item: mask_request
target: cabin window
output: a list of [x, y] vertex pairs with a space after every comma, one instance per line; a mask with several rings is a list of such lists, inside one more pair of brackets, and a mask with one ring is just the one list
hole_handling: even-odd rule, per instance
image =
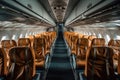
[[13, 35], [12, 38], [13, 40], [17, 40], [17, 36], [15, 35]]
[[19, 38], [24, 38], [24, 35], [22, 34], [20, 34]]
[[88, 33], [86, 32], [84, 32], [84, 35], [88, 35]]
[[34, 35], [35, 35], [35, 32], [31, 33]]
[[9, 37], [7, 36], [2, 36], [1, 41], [4, 40], [9, 40]]
[[107, 34], [105, 37], [106, 43], [107, 45], [110, 40], [111, 39], [109, 35]]
[[30, 34], [26, 33], [25, 36], [26, 37]]
[[32, 35], [31, 31], [29, 34], [30, 35]]
[[116, 35], [114, 39], [119, 40], [120, 40], [120, 35]]
[[98, 38], [102, 38], [102, 36], [99, 32], [98, 37]]
[[93, 35], [96, 35], [94, 32]]
[[91, 32], [87, 33], [90, 35], [91, 35]]

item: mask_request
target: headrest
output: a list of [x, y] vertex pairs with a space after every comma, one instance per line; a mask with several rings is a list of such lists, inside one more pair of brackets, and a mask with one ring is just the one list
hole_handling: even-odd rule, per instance
[[89, 44], [88, 45], [89, 42], [87, 38], [79, 38], [77, 44], [80, 46], [88, 46]]
[[111, 46], [120, 47], [120, 40], [115, 40], [111, 39], [108, 44], [108, 46]]
[[91, 46], [105, 46], [105, 39], [103, 38], [94, 38], [92, 41]]
[[14, 40], [2, 40], [1, 43], [2, 47], [5, 48], [10, 48], [18, 45], [16, 43]]
[[19, 38], [18, 41], [18, 46], [27, 46], [31, 47], [31, 43], [29, 38]]

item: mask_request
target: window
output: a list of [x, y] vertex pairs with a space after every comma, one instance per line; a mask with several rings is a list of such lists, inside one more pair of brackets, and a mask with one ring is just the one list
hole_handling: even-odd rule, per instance
[[107, 34], [105, 37], [106, 45], [110, 40], [111, 39], [109, 35]]
[[117, 40], [119, 39], [120, 41], [120, 35], [117, 35], [113, 38]]
[[9, 37], [7, 36], [2, 36], [1, 41], [4, 40], [9, 40]]
[[102, 38], [102, 36], [99, 32], [98, 37], [98, 38]]

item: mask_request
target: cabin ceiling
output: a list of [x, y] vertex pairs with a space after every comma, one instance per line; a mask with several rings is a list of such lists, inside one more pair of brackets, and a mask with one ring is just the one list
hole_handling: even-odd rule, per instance
[[54, 20], [55, 22], [59, 22], [59, 23], [63, 22], [67, 21], [66, 20], [69, 16], [72, 11], [78, 3], [80, 0], [39, 0], [39, 1], [44, 7], [49, 14]]
[[[0, 20], [3, 21], [14, 21], [22, 23], [25, 22], [23, 23], [31, 24], [29, 23], [35, 24], [39, 23], [41, 25], [49, 25], [50, 27], [53, 24], [50, 23], [47, 24], [47, 22], [41, 19], [37, 18], [30, 14], [31, 11], [43, 18], [46, 16], [43, 14], [47, 14], [42, 10], [44, 9], [51, 18], [52, 18], [54, 23], [60, 23], [65, 22], [65, 21], [69, 16], [72, 11], [75, 8], [76, 4], [81, 0], [33, 0], [35, 1], [29, 0], [10, 0], [12, 1], [5, 0], [1, 0], [0, 3], [0, 9], [1, 7], [0, 16], [1, 17]], [[39, 5], [37, 8], [37, 5], [33, 4], [32, 5], [32, 1], [33, 3], [37, 3]], [[32, 10], [36, 8], [33, 8], [35, 5], [37, 9], [36, 10], [38, 11], [36, 11]], [[23, 11], [25, 7], [26, 8], [26, 12], [22, 11], [22, 9]], [[38, 12], [40, 9], [41, 13]], [[40, 7], [42, 6], [43, 8]], [[51, 21], [52, 21], [52, 20], [48, 20]], [[16, 12], [17, 10], [17, 14]], [[49, 24], [50, 24], [51, 24], [50, 26]], [[27, 11], [28, 10], [30, 11]]]
[[70, 27], [68, 26], [72, 27], [82, 25], [97, 23], [119, 20], [120, 18], [120, 1], [118, 0], [82, 0], [0, 0], [0, 21], [10, 21], [14, 22], [23, 23], [30, 25], [34, 25], [32, 24], [46, 26], [50, 27], [56, 25], [56, 23], [65, 23], [65, 26]]

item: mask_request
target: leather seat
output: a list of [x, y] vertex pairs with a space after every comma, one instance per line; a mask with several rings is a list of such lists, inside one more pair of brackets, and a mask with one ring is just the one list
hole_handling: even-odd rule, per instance
[[50, 41], [49, 34], [47, 32], [43, 34], [42, 37], [44, 38], [45, 44], [44, 49], [45, 47], [44, 52], [45, 56], [46, 54], [50, 53]]
[[77, 67], [82, 67], [80, 66], [85, 67], [86, 61], [86, 53], [89, 47], [89, 43], [88, 39], [84, 38], [79, 38], [77, 42], [77, 50], [76, 59]]
[[83, 34], [79, 34], [79, 38], [83, 38], [84, 35]]
[[36, 71], [35, 66], [35, 61], [34, 63], [35, 58], [34, 54], [31, 49], [32, 48], [26, 47], [13, 47], [15, 48], [11, 48], [9, 52], [10, 59], [10, 63], [9, 72], [6, 78], [6, 80], [32, 80], [32, 79], [35, 74], [35, 69]]
[[29, 38], [19, 38], [18, 41], [18, 46], [26, 46], [31, 47], [31, 42]]
[[44, 67], [45, 59], [45, 52], [44, 54], [45, 48], [45, 41], [43, 37], [39, 36], [35, 36], [34, 48], [35, 54], [35, 63], [36, 67], [42, 67], [43, 68]]
[[1, 49], [0, 47], [0, 77], [8, 75], [7, 74], [7, 55], [2, 47]]
[[[2, 40], [1, 43], [2, 47], [4, 50], [7, 56], [7, 69], [8, 69], [9, 65], [9, 55], [8, 54], [10, 49], [13, 47], [17, 46], [17, 45], [16, 41], [12, 40]], [[8, 70], [7, 70], [7, 71], [8, 71]]]
[[113, 67], [113, 59], [112, 61], [113, 53], [113, 49], [108, 47], [106, 47], [100, 46], [102, 47], [98, 46], [99, 47], [95, 46], [97, 47], [90, 47], [92, 48], [88, 51], [87, 64], [87, 80], [116, 80]]
[[87, 35], [83, 35], [83, 38], [87, 38], [87, 40], [89, 36]]
[[29, 38], [31, 43], [31, 47], [33, 47], [33, 45], [35, 37], [34, 35], [30, 35], [26, 37]]
[[94, 35], [91, 35], [87, 38], [92, 41], [94, 38], [98, 38]]
[[6, 51], [4, 52], [9, 53], [9, 49], [13, 47], [17, 46], [17, 45], [16, 41], [12, 40], [2, 40], [1, 42], [2, 48]]
[[91, 46], [91, 43], [94, 38], [98, 38], [94, 35], [91, 35], [88, 37], [89, 41], [89, 46]]
[[113, 57], [114, 69], [117, 70], [117, 71], [120, 76], [120, 40], [115, 40], [111, 39], [108, 43], [108, 47], [109, 46], [113, 49], [114, 53]]
[[[93, 40], [92, 38], [91, 44], [87, 51], [86, 56], [86, 62], [88, 58], [89, 54], [89, 50], [91, 49], [91, 47], [95, 46], [93, 47], [98, 46], [96, 47], [101, 46], [99, 47], [104, 46], [105, 46], [105, 39], [103, 38], [94, 38]], [[84, 73], [86, 77], [87, 75], [87, 62], [86, 63], [85, 68], [85, 69]]]
[[76, 54], [77, 51], [76, 47], [77, 49], [77, 41], [79, 36], [76, 32], [71, 38], [71, 52], [72, 54]]
[[103, 38], [94, 38], [94, 40], [93, 38], [90, 46], [105, 46], [105, 39]]

